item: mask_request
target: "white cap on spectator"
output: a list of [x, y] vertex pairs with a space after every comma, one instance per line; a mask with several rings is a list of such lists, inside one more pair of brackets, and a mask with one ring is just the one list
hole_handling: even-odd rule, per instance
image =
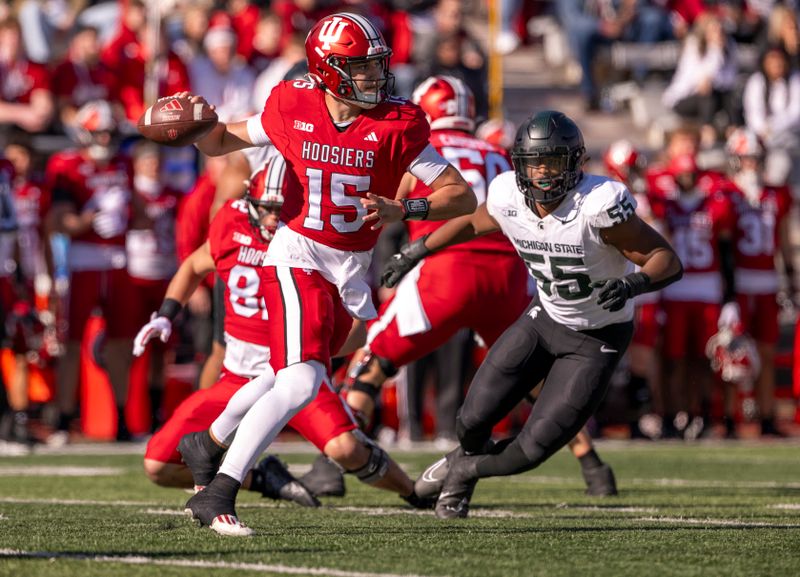
[[236, 34], [232, 28], [225, 26], [216, 26], [208, 29], [203, 41], [204, 48], [207, 50], [222, 46], [231, 46], [235, 44], [236, 40]]

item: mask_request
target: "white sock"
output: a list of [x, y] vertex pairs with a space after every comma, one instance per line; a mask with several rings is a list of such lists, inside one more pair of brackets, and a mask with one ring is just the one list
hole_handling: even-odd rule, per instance
[[317, 361], [307, 361], [284, 368], [277, 373], [274, 386], [257, 400], [240, 422], [238, 430], [219, 471], [241, 482], [260, 456], [272, 442], [289, 420], [315, 397], [325, 376], [325, 367]]
[[246, 413], [261, 396], [271, 389], [275, 382], [275, 376], [272, 368], [268, 366], [264, 373], [253, 379], [241, 387], [231, 398], [223, 411], [211, 425], [210, 429], [212, 434], [217, 441], [222, 442], [226, 445], [230, 445], [237, 428]]

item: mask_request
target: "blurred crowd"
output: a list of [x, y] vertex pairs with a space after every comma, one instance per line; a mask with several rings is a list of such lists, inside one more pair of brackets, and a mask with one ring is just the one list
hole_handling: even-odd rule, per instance
[[[0, 3], [0, 295], [4, 348], [0, 361], [5, 388], [0, 439], [62, 443], [88, 424], [92, 379], [102, 374], [113, 396], [101, 418], [116, 424], [111, 435], [122, 441], [150, 432], [168, 416], [177, 365], [202, 366], [196, 377], [182, 377], [192, 387], [210, 387], [219, 371], [225, 346], [213, 320], [222, 292], [211, 277], [196, 291], [172, 340], [133, 361], [132, 338], [158, 308], [177, 264], [205, 242], [209, 219], [220, 205], [214, 194], [231, 174], [232, 159], [202, 157], [195, 148], [165, 148], [139, 139], [135, 123], [157, 97], [187, 90], [215, 104], [221, 120], [239, 119], [260, 111], [271, 89], [304, 59], [304, 36], [318, 18], [342, 9], [363, 14], [380, 27], [391, 46], [395, 93], [408, 97], [420, 81], [436, 73], [459, 77], [473, 90], [479, 120], [488, 118], [487, 51], [465, 24], [465, 17], [485, 14], [485, 3], [453, 0], [229, 0], [159, 1], [24, 0]], [[709, 182], [733, 181], [748, 206], [761, 206], [764, 187], [783, 190], [770, 228], [749, 231], [779, 255], [771, 264], [776, 281], [766, 290], [776, 304], [766, 314], [778, 315], [778, 291], [789, 308], [796, 294], [787, 228], [800, 175], [796, 173], [800, 151], [800, 40], [795, 2], [670, 0], [565, 0], [557, 2], [501, 1], [501, 29], [493, 48], [505, 55], [532, 41], [526, 29], [531, 16], [552, 15], [563, 32], [582, 75], [579, 87], [589, 113], [603, 110], [603, 93], [621, 74], [637, 83], [663, 82], [662, 106], [677, 118], [668, 143], [644, 169], [645, 152], [619, 143], [606, 166], [614, 177], [624, 179], [652, 210], [644, 216], [671, 231], [669, 203]], [[705, 350], [707, 339], [719, 333], [718, 314], [727, 295], [708, 293], [702, 337], [680, 347], [665, 347], [670, 321], [682, 316], [656, 302], [646, 314], [650, 332], [632, 353], [625, 378], [628, 402], [608, 420], [624, 423], [632, 436], [695, 438], [710, 421], [715, 377]], [[430, 436], [453, 443], [456, 411], [471, 373], [483, 357], [481, 343], [465, 331], [432, 356], [410, 366], [384, 394], [383, 424], [414, 442]], [[770, 329], [752, 335], [760, 364], [725, 389], [723, 417], [729, 437], [743, 418], [760, 418], [764, 434], [782, 434], [774, 419], [775, 366], [775, 336]], [[617, 42], [655, 44], [666, 40], [682, 43], [674, 71], [650, 70], [644, 62], [611, 75], [601, 67], [602, 47]], [[493, 120], [484, 123], [478, 134], [508, 148], [515, 127]], [[403, 227], [383, 233], [375, 269], [405, 241]], [[711, 227], [717, 236], [735, 235], [741, 204], [733, 204], [728, 224]], [[132, 390], [146, 398], [146, 429], [131, 413]], [[741, 298], [736, 336], [747, 332], [745, 302]], [[742, 390], [755, 400], [750, 414], [740, 412]], [[736, 56], [745, 46], [759, 55], [749, 64]], [[690, 240], [681, 247], [683, 259], [700, 249]], [[718, 260], [700, 273], [722, 275]], [[685, 198], [684, 210], [702, 213]], [[389, 295], [375, 286], [380, 301]]]

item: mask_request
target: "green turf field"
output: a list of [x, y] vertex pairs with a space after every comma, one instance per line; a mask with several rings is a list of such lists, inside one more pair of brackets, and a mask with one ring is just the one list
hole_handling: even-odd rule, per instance
[[[800, 574], [800, 444], [600, 444], [599, 452], [616, 470], [621, 496], [599, 500], [584, 496], [578, 463], [568, 454], [560, 453], [538, 470], [518, 477], [482, 481], [475, 493], [471, 519], [441, 522], [430, 512], [414, 512], [393, 495], [372, 490], [349, 478], [345, 499], [324, 499], [324, 508], [312, 510], [261, 499], [250, 493], [241, 493], [239, 516], [258, 532], [256, 537], [245, 539], [222, 537], [193, 525], [182, 513], [187, 493], [152, 486], [141, 472], [139, 455], [114, 454], [114, 446], [91, 448], [109, 454], [55, 454], [0, 458], [0, 576], [98, 576], [281, 575], [355, 577], [399, 575], [497, 577], [518, 576], [647, 576], [652, 575], [787, 576]], [[394, 451], [394, 455], [414, 477], [439, 454], [432, 453]], [[281, 455], [299, 475], [314, 455], [285, 453]]]

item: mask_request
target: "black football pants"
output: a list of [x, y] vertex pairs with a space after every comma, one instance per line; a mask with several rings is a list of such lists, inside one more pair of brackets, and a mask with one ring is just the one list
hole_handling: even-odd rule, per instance
[[491, 436], [492, 428], [544, 378], [543, 387], [528, 419], [517, 437], [498, 444], [490, 453], [477, 461], [476, 470], [479, 477], [517, 474], [535, 468], [566, 444], [578, 433], [599, 405], [607, 391], [614, 368], [628, 346], [633, 330], [633, 322], [609, 325], [599, 329], [576, 331], [554, 322], [535, 299], [527, 311], [509, 328], [492, 347], [473, 380], [457, 420], [457, 431], [462, 446], [468, 453], [479, 453]]

